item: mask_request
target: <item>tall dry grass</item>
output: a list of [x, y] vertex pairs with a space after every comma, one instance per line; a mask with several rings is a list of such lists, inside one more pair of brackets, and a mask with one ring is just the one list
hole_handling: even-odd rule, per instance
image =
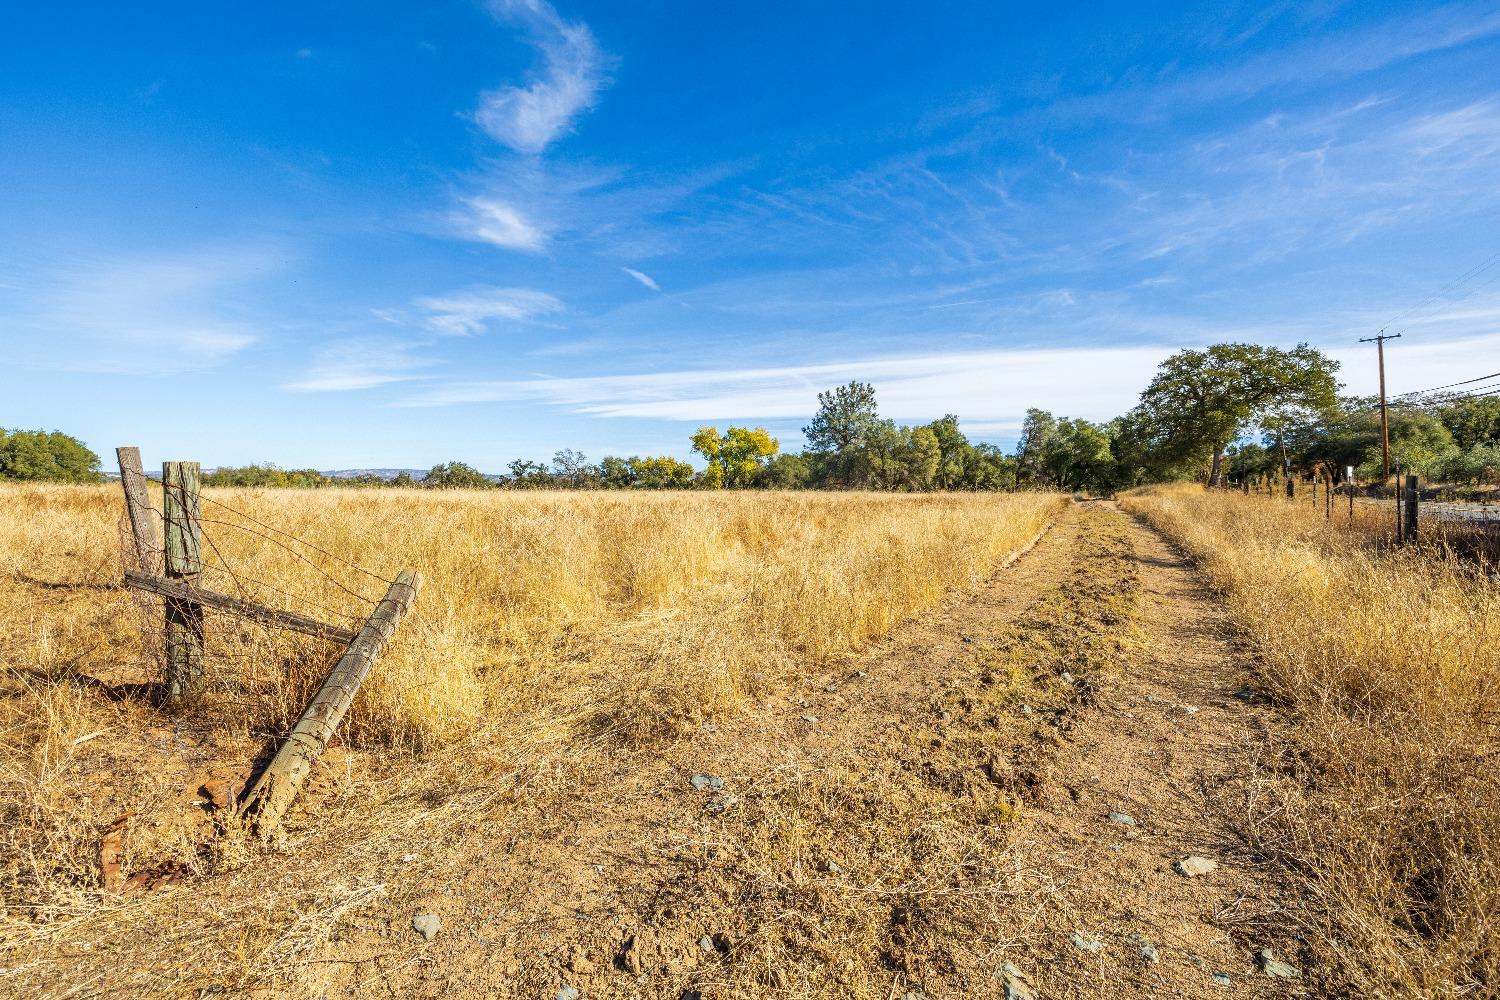
[[[416, 614], [401, 630], [355, 705], [348, 732], [356, 743], [419, 747], [442, 743], [472, 729], [480, 715], [535, 716], [560, 732], [590, 731], [645, 740], [727, 709], [790, 676], [850, 654], [956, 585], [965, 584], [1034, 536], [1062, 501], [1050, 495], [668, 494], [205, 490], [206, 586], [347, 624], [357, 624], [399, 568], [417, 569], [426, 581]], [[154, 603], [142, 618], [137, 597], [111, 586], [119, 577], [120, 498], [114, 489], [46, 486], [0, 488], [0, 663], [42, 677], [84, 674], [115, 680], [150, 680], [156, 676]], [[252, 732], [279, 731], [326, 668], [331, 650], [241, 624], [210, 613], [207, 690], [231, 702], [218, 718]]]
[[1261, 497], [1206, 492], [1196, 487], [1158, 487], [1127, 494], [1121, 500], [1198, 556], [1251, 638], [1267, 691], [1291, 707], [1296, 719], [1284, 764], [1293, 777], [1256, 806], [1251, 832], [1265, 851], [1299, 874], [1310, 905], [1311, 939], [1330, 974], [1354, 995], [1480, 996], [1500, 990], [1500, 637], [1500, 591], [1474, 565], [1442, 557], [1434, 550], [1393, 550], [1381, 544], [1379, 527], [1325, 519], [1320, 508]]
[[[234, 889], [234, 898], [210, 893], [173, 933], [215, 949], [234, 937], [239, 973], [254, 978], [254, 947], [283, 947], [280, 912], [340, 912], [339, 879], [446, 810], [452, 795], [479, 795], [488, 777], [548, 757], [576, 766], [590, 754], [645, 748], [853, 654], [954, 587], [971, 583], [1033, 538], [1067, 501], [1053, 495], [671, 494], [205, 490], [206, 586], [325, 618], [356, 621], [400, 568], [417, 569], [426, 580], [417, 605], [360, 693], [342, 736], [358, 757], [344, 775], [331, 774], [333, 805], [316, 822], [345, 832], [303, 841], [325, 868], [261, 877], [202, 845], [202, 829], [181, 821], [194, 788], [218, 761], [248, 761], [287, 727], [337, 650], [208, 613], [205, 694], [177, 718], [149, 706], [138, 687], [159, 678], [160, 605], [120, 588], [121, 501], [117, 487], [5, 486], [0, 498], [0, 943], [30, 940], [28, 961], [60, 962], [83, 941], [135, 948], [117, 902], [99, 892], [99, 837], [117, 815], [134, 812], [125, 868], [170, 863]], [[165, 905], [143, 899], [128, 906], [142, 921]]]

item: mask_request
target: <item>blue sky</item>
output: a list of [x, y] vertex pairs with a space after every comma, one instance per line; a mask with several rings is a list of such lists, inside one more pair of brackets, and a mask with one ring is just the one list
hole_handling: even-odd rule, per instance
[[820, 389], [857, 377], [875, 382], [884, 414], [910, 423], [956, 411], [972, 437], [1009, 444], [1028, 405], [1100, 420], [1125, 410], [1167, 352], [1228, 339], [1319, 345], [1342, 360], [1351, 391], [1374, 391], [1373, 350], [1355, 343], [1395, 317], [1407, 334], [1390, 349], [1393, 392], [1500, 370], [1500, 265], [1445, 287], [1500, 250], [1500, 9], [1493, 4], [1268, 3], [1199, 5], [921, 4], [559, 3], [521, 0], [340, 4], [294, 4], [24, 5], [0, 16], [0, 426], [64, 428], [100, 451], [131, 442], [158, 458], [336, 468], [468, 461], [488, 470], [571, 446], [589, 454], [687, 453], [687, 435], [702, 422], [764, 424], [795, 449]]

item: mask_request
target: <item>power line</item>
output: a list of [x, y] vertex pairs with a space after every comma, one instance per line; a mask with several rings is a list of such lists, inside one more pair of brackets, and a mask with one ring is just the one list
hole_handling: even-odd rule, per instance
[[1400, 394], [1404, 397], [1416, 395], [1420, 395], [1428, 393], [1484, 381], [1500, 377], [1500, 372], [1492, 374], [1436, 387], [1420, 390], [1413, 390]]
[[1396, 314], [1381, 325], [1381, 332], [1393, 325], [1418, 313], [1428, 306], [1435, 303], [1462, 285], [1500, 262], [1500, 251], [1498, 251], [1449, 282], [1417, 304]]

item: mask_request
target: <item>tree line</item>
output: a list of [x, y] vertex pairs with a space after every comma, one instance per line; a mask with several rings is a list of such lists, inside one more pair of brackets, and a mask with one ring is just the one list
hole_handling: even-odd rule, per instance
[[[803, 431], [806, 444], [801, 452], [785, 452], [765, 427], [700, 427], [689, 441], [703, 468], [671, 456], [608, 456], [595, 463], [570, 448], [557, 452], [549, 462], [517, 459], [503, 475], [487, 475], [461, 461], [441, 463], [422, 475], [331, 477], [312, 469], [285, 470], [268, 463], [206, 472], [205, 485], [273, 487], [385, 486], [434, 488], [703, 489], [861, 489], [895, 491], [1056, 489], [1105, 493], [1145, 483], [1197, 478], [1210, 485], [1275, 475], [1339, 472], [1352, 465], [1365, 483], [1379, 479], [1381, 458], [1377, 400], [1338, 395], [1337, 363], [1306, 344], [1288, 349], [1233, 343], [1177, 352], [1165, 360], [1130, 412], [1101, 423], [1029, 408], [1014, 452], [967, 439], [953, 413], [925, 424], [903, 425], [880, 415], [874, 386], [857, 380], [819, 393], [816, 414]], [[1457, 393], [1399, 400], [1390, 410], [1390, 447], [1395, 467], [1435, 480], [1463, 484], [1500, 484], [1500, 397]], [[0, 430], [0, 478], [90, 482], [100, 480], [99, 459], [79, 441], [58, 432]]]

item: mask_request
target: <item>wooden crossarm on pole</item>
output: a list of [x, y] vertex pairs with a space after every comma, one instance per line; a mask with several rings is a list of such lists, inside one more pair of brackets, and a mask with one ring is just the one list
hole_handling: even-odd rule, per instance
[[358, 634], [348, 629], [324, 623], [308, 617], [259, 605], [253, 602], [207, 590], [185, 583], [127, 569], [123, 579], [127, 586], [171, 600], [201, 605], [274, 627], [301, 633], [347, 646]]

